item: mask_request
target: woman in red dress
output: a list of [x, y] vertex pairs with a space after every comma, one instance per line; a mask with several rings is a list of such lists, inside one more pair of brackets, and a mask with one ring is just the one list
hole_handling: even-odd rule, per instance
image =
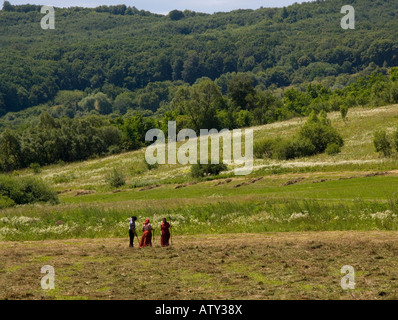
[[146, 219], [144, 223], [143, 222], [143, 226], [142, 230], [143, 232], [141, 240], [139, 244], [140, 249], [141, 248], [149, 246], [152, 246], [152, 230], [154, 230], [151, 225], [149, 219]]
[[171, 226], [167, 221], [166, 218], [163, 218], [163, 222], [161, 224], [161, 246], [164, 247], [169, 246], [170, 233], [169, 228], [170, 230]]

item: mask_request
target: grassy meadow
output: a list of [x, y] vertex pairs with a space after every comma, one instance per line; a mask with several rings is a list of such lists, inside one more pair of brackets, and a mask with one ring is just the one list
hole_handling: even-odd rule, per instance
[[[302, 159], [283, 161], [255, 159], [253, 173], [248, 176], [235, 176], [233, 172], [234, 167], [229, 165], [229, 171], [215, 177], [203, 179], [193, 179], [190, 175], [190, 166], [176, 165], [161, 165], [149, 170], [144, 161], [145, 150], [138, 151], [76, 163], [52, 165], [35, 174], [30, 168], [13, 174], [39, 177], [51, 185], [59, 194], [60, 203], [56, 205], [44, 204], [26, 205], [0, 210], [0, 240], [32, 240], [82, 238], [125, 237], [128, 218], [135, 214], [142, 221], [148, 216], [157, 227], [164, 216], [173, 221], [175, 235], [229, 233], [328, 230], [398, 230], [398, 195], [398, 159], [396, 154], [389, 158], [382, 158], [374, 149], [372, 139], [373, 132], [379, 128], [394, 129], [398, 124], [398, 105], [373, 109], [358, 108], [350, 109], [347, 120], [342, 120], [339, 113], [328, 114], [332, 122], [346, 141], [340, 154], [333, 156], [323, 154]], [[299, 118], [254, 128], [254, 141], [263, 137], [294, 134], [306, 119]], [[118, 189], [111, 188], [106, 181], [107, 175], [114, 169], [121, 171], [126, 179], [126, 184]]]

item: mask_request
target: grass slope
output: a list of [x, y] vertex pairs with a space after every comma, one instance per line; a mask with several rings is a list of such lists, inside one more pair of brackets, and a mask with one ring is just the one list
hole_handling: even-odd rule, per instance
[[[325, 154], [290, 161], [256, 160], [253, 175], [269, 175], [275, 173], [318, 171], [340, 171], [343, 176], [346, 172], [365, 171], [392, 170], [397, 168], [397, 158], [383, 159], [375, 152], [372, 140], [373, 132], [380, 128], [395, 129], [398, 125], [398, 104], [374, 109], [356, 108], [350, 109], [347, 121], [343, 121], [337, 112], [328, 114], [333, 124], [343, 136], [345, 143], [341, 153], [335, 156], [329, 156]], [[45, 167], [39, 177], [53, 184], [59, 190], [93, 189], [99, 191], [104, 191], [107, 186], [105, 179], [106, 175], [116, 168], [123, 171], [128, 181], [126, 188], [133, 184], [176, 184], [192, 180], [189, 176], [189, 166], [175, 165], [160, 165], [157, 169], [147, 170], [144, 157], [145, 149], [137, 151], [78, 163], [62, 165], [56, 165]], [[264, 137], [272, 137], [280, 135], [289, 136], [295, 133], [306, 120], [304, 117], [258, 127], [254, 127], [254, 142]], [[20, 173], [25, 176], [34, 174], [29, 170], [25, 170]]]

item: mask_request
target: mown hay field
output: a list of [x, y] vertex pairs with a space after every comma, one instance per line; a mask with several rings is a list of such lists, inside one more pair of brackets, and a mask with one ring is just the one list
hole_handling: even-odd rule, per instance
[[[166, 300], [183, 299], [260, 299], [376, 299], [396, 299], [398, 295], [398, 232], [294, 232], [290, 233], [204, 235], [174, 237], [172, 247], [161, 248], [156, 237], [154, 246], [142, 249], [128, 247], [128, 239], [90, 239], [29, 242], [1, 242], [0, 281], [0, 299], [162, 299]], [[45, 290], [41, 289], [41, 267], [49, 264], [55, 268], [55, 290]], [[351, 265], [355, 271], [355, 290], [343, 290], [341, 286], [341, 267]]]

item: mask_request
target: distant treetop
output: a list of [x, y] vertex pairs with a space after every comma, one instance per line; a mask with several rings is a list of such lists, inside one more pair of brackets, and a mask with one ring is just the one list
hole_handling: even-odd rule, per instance
[[170, 19], [174, 21], [180, 20], [185, 17], [183, 12], [178, 10], [172, 10], [169, 14]]

